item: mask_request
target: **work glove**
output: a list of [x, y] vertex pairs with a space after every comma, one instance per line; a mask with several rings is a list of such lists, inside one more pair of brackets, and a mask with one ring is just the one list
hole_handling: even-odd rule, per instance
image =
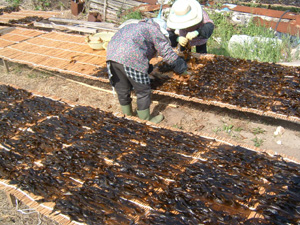
[[149, 63], [149, 65], [147, 73], [149, 74], [153, 71], [154, 67], [153, 65]]
[[178, 43], [183, 47], [185, 47], [187, 45], [188, 41], [188, 39], [182, 36], [181, 36], [179, 37], [178, 38]]
[[168, 30], [169, 35], [169, 39], [171, 43], [171, 47], [173, 47], [173, 48], [177, 46], [178, 42], [177, 43], [178, 34], [177, 36], [174, 32], [174, 30]]
[[198, 31], [194, 31], [192, 32], [188, 32], [186, 36], [186, 37], [188, 40], [192, 40], [193, 39], [199, 35], [199, 32]]
[[183, 58], [179, 57], [171, 64], [172, 67], [174, 72], [178, 74], [180, 74], [184, 73], [187, 69], [187, 65]]

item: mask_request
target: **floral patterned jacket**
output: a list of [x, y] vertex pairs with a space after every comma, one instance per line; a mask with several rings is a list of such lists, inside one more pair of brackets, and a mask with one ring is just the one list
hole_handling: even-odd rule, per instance
[[162, 57], [165, 62], [171, 64], [179, 57], [173, 50], [169, 42], [168, 38], [166, 38], [160, 30], [160, 26], [151, 19], [147, 19], [136, 23], [129, 24], [120, 29], [112, 38], [109, 43], [107, 49], [107, 54], [106, 59], [107, 61], [111, 60], [144, 73], [147, 73], [149, 65], [149, 61], [154, 57], [158, 55]]

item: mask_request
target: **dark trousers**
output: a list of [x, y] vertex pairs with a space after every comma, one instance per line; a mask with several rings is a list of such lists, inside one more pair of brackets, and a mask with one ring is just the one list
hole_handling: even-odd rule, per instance
[[111, 81], [112, 85], [117, 93], [120, 105], [127, 105], [131, 104], [132, 100], [131, 95], [131, 91], [134, 90], [136, 94], [137, 98], [137, 109], [140, 110], [144, 110], [149, 108], [151, 103], [151, 87], [149, 83], [149, 85], [143, 84], [136, 82], [132, 79], [126, 75], [126, 73], [124, 69], [124, 65], [111, 61], [110, 62], [110, 69], [112, 74]]
[[[196, 46], [196, 53], [206, 54], [207, 52], [207, 47], [206, 42], [205, 44]], [[184, 51], [185, 49], [185, 47], [180, 46], [180, 51]]]

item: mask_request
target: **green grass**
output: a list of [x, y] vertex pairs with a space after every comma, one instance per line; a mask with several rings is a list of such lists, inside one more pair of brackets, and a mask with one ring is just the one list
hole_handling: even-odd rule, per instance
[[[213, 33], [207, 44], [208, 48], [208, 52], [212, 54], [228, 56], [236, 58], [251, 60], [256, 60], [262, 62], [270, 62], [291, 61], [291, 49], [290, 36], [287, 35], [279, 41], [274, 41], [276, 38], [275, 32], [266, 27], [261, 24], [255, 24], [252, 20], [246, 25], [233, 24], [231, 21], [231, 12], [227, 12], [219, 13], [214, 10], [210, 10], [208, 13], [210, 17], [214, 22], [215, 28]], [[241, 45], [235, 45], [234, 48], [229, 49], [228, 45], [230, 38], [234, 35], [246, 35], [250, 37], [258, 37], [261, 39], [257, 39], [249, 43], [246, 42]], [[268, 38], [268, 41], [258, 41], [264, 38]]]
[[143, 16], [141, 12], [139, 11], [129, 11], [123, 15], [122, 16], [120, 20], [122, 23], [130, 19], [139, 19], [137, 20], [143, 19]]
[[10, 5], [15, 7], [20, 5], [21, 4], [21, 0], [6, 0], [6, 2], [10, 4]]
[[51, 0], [37, 0], [39, 1], [35, 1], [35, 10], [47, 10], [47, 8], [51, 6]]

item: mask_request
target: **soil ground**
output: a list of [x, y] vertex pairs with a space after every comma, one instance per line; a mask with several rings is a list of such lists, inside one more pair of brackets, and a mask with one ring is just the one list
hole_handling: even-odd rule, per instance
[[[160, 99], [153, 98], [153, 102], [151, 106], [151, 110], [154, 114], [161, 113], [166, 117], [160, 124], [169, 127], [174, 127], [189, 132], [195, 131], [204, 133], [210, 136], [217, 136], [227, 139], [231, 142], [251, 146], [255, 145], [264, 150], [268, 150], [292, 157], [300, 160], [300, 153], [299, 149], [300, 139], [300, 124], [292, 123], [271, 118], [260, 117], [256, 115], [238, 112], [216, 107], [209, 106], [192, 103], [172, 101], [167, 102]], [[64, 100], [74, 102], [80, 105], [87, 105], [107, 111], [121, 113], [117, 98], [111, 90], [102, 90], [98, 88], [80, 84], [70, 80], [66, 79], [57, 73], [44, 73], [21, 65], [9, 63], [10, 73], [6, 74], [3, 67], [0, 65], [0, 81], [7, 84], [14, 85], [27, 90], [38, 92], [44, 95], [49, 95], [58, 97]], [[0, 191], [0, 224], [12, 225], [13, 224], [41, 224], [48, 225], [56, 223], [44, 217], [33, 211], [26, 211], [27, 207], [21, 204], [19, 206], [23, 211], [10, 206], [4, 191]], [[278, 135], [273, 134], [281, 126], [283, 131]], [[67, 9], [69, 1], [64, 1]], [[300, 65], [298, 61], [290, 64]]]

